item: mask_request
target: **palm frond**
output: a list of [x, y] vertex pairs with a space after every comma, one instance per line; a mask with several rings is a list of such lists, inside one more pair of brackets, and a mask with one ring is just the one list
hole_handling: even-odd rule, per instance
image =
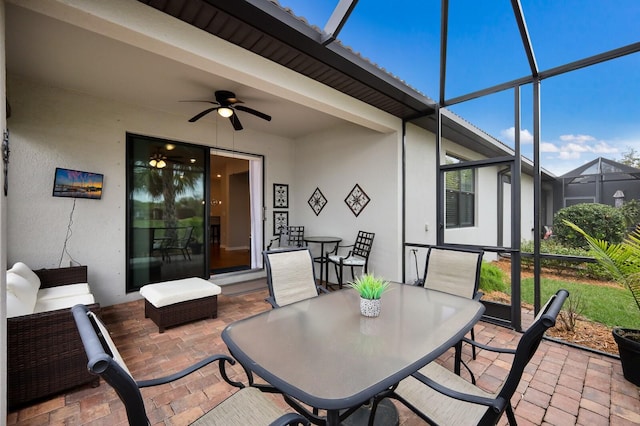
[[623, 284], [630, 290], [639, 309], [640, 309], [640, 228], [636, 228], [622, 243], [612, 243], [592, 237], [579, 227], [571, 222], [564, 220], [565, 224], [584, 236], [591, 249], [591, 253], [596, 260], [600, 263], [611, 276], [616, 281]]

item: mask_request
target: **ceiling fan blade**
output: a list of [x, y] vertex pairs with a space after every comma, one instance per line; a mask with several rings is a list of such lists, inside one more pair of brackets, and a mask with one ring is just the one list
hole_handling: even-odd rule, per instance
[[271, 116], [268, 115], [253, 109], [240, 105], [234, 105], [235, 109], [249, 113], [263, 119], [267, 121], [271, 121]]
[[236, 131], [244, 129], [243, 128], [243, 127], [240, 122], [240, 121], [235, 113], [229, 117], [229, 119], [231, 122], [233, 126]]
[[205, 110], [196, 115], [187, 121], [191, 122], [194, 122], [198, 120], [207, 114], [218, 109], [220, 107], [214, 107]]
[[219, 105], [219, 102], [207, 100], [181, 100], [178, 102], [200, 102], [209, 103], [215, 105]]

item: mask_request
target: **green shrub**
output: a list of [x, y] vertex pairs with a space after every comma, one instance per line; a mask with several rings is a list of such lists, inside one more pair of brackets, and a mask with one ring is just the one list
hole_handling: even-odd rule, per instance
[[584, 238], [576, 231], [564, 223], [565, 220], [574, 223], [590, 235], [598, 239], [609, 241], [613, 243], [619, 243], [623, 240], [626, 228], [624, 217], [620, 210], [608, 205], [593, 203], [586, 203], [572, 206], [561, 209], [554, 215], [554, 234], [556, 238], [562, 245], [575, 248], [588, 248], [588, 244]]
[[624, 203], [620, 209], [625, 221], [627, 228], [633, 228], [640, 223], [640, 203], [637, 199], [633, 199]]
[[507, 285], [505, 282], [505, 272], [491, 262], [483, 261], [482, 263], [480, 277], [479, 289], [486, 293], [497, 291], [504, 292], [507, 290]]
[[[558, 274], [567, 274], [599, 280], [607, 280], [610, 278], [603, 267], [597, 263], [583, 262], [578, 263], [569, 260], [555, 259], [543, 259], [541, 261], [541, 267]], [[541, 240], [540, 253], [553, 254], [568, 256], [591, 257], [589, 250], [580, 248], [567, 247], [552, 239], [553, 240]], [[533, 241], [522, 241], [520, 250], [524, 253], [533, 253], [534, 246]], [[521, 261], [522, 269], [533, 269], [533, 258], [522, 256]]]

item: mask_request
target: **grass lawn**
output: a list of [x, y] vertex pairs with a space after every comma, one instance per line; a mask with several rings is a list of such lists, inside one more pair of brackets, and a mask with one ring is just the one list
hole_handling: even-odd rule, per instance
[[[541, 278], [541, 285], [542, 293], [541, 298], [542, 304], [559, 289], [566, 289], [570, 294], [570, 298], [579, 298], [581, 306], [577, 309], [579, 314], [593, 321], [612, 327], [618, 326], [626, 328], [640, 328], [640, 309], [627, 288], [597, 285], [572, 281]], [[522, 300], [527, 303], [533, 304], [533, 278], [524, 278], [521, 282]], [[564, 306], [564, 310], [570, 305], [567, 301]], [[510, 288], [506, 291], [510, 294]]]

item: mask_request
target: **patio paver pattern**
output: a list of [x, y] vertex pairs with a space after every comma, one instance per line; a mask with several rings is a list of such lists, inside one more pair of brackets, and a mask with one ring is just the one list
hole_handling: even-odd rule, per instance
[[[519, 425], [640, 425], [640, 389], [623, 378], [620, 362], [615, 358], [544, 340], [528, 367], [512, 400]], [[152, 320], [144, 318], [143, 300], [103, 308], [102, 317], [131, 372], [137, 380], [165, 375], [179, 370], [212, 353], [229, 353], [220, 336], [226, 324], [272, 308], [264, 300], [268, 295], [266, 289], [240, 295], [219, 295], [218, 318], [203, 320], [171, 328], [161, 335]], [[103, 382], [96, 388], [86, 386], [9, 413], [7, 425], [44, 425], [53, 424], [113, 426], [127, 424], [124, 408], [114, 391]], [[151, 422], [155, 425], [187, 425], [236, 390], [221, 380], [216, 366], [209, 366], [170, 385], [141, 389]], [[470, 360], [470, 347], [464, 344], [464, 356], [477, 378], [479, 386], [489, 391], [497, 389], [507, 375], [511, 356], [479, 350], [477, 360]], [[476, 340], [496, 346], [516, 346], [520, 333], [481, 321], [476, 327]], [[401, 426], [421, 425], [425, 423], [403, 406], [398, 404]], [[453, 363], [453, 349], [437, 360], [452, 369]], [[236, 364], [233, 375], [238, 378], [245, 377], [241, 368]], [[504, 415], [499, 424], [508, 424]], [[286, 406], [279, 396], [272, 396]]]

